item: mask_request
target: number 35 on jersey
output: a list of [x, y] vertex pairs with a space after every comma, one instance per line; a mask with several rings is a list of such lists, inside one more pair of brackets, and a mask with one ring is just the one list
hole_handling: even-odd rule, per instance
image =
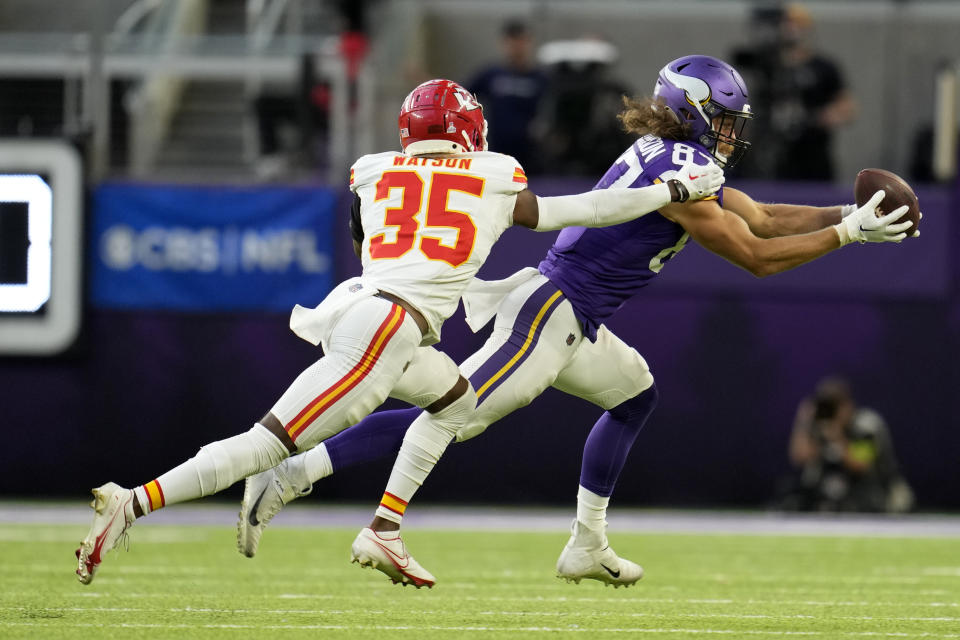
[[[383, 225], [394, 229], [392, 242], [388, 237], [390, 233], [386, 230], [370, 238], [369, 255], [374, 260], [399, 258], [417, 246], [427, 259], [444, 261], [456, 268], [465, 262], [472, 252], [476, 236], [476, 227], [468, 212], [449, 209], [450, 192], [455, 191], [473, 196], [479, 200], [483, 195], [485, 181], [481, 177], [456, 173], [431, 172], [428, 185], [417, 171], [405, 170], [387, 170], [376, 183], [375, 204], [389, 199], [392, 190], [400, 191], [399, 206], [385, 206]], [[441, 228], [453, 229], [456, 234], [452, 244], [444, 244], [442, 236], [434, 235]]]
[[513, 157], [489, 152], [473, 152], [444, 158], [412, 157], [397, 153], [388, 153], [364, 156], [351, 169], [351, 189], [361, 197], [361, 218], [364, 230], [363, 258], [366, 270], [376, 263], [433, 263], [455, 269], [477, 261], [477, 269], [501, 233], [512, 224], [514, 195], [526, 187], [526, 178]]

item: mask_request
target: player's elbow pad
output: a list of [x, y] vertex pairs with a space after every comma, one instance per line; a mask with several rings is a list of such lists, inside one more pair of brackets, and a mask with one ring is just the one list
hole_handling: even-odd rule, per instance
[[619, 189], [601, 189], [575, 195], [548, 197], [537, 197], [539, 218], [535, 231], [550, 231], [572, 226], [599, 227], [609, 226], [622, 223], [656, 210], [671, 202], [671, 194], [669, 186], [666, 183], [639, 188]]

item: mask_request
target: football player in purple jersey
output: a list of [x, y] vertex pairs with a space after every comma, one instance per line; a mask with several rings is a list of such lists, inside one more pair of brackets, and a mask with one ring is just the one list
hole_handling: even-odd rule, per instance
[[[605, 531], [608, 502], [632, 444], [657, 403], [657, 386], [644, 358], [603, 326], [622, 304], [647, 285], [690, 239], [760, 278], [791, 269], [853, 242], [900, 242], [910, 222], [896, 223], [906, 207], [879, 218], [874, 209], [885, 195], [881, 190], [862, 207], [853, 205], [826, 207], [758, 203], [742, 192], [726, 186], [714, 197], [695, 202], [669, 204], [655, 213], [607, 228], [566, 228], [536, 269], [528, 268], [498, 282], [474, 281], [463, 296], [468, 322], [475, 331], [496, 316], [493, 332], [482, 348], [459, 366], [478, 394], [477, 406], [470, 423], [457, 431], [445, 429], [418, 408], [377, 413], [303, 455], [290, 458], [279, 467], [249, 479], [239, 526], [240, 552], [253, 556], [267, 522], [289, 501], [310, 491], [311, 483], [342, 468], [399, 451], [388, 485], [369, 530], [386, 540], [396, 539], [406, 505], [452, 440], [467, 440], [510, 412], [528, 404], [549, 386], [592, 402], [605, 410], [588, 435], [584, 448], [576, 514], [570, 537], [557, 562], [557, 576], [577, 583], [586, 577], [617, 586], [634, 584], [644, 573], [638, 564], [619, 557], [608, 544]], [[625, 109], [619, 116], [626, 130], [639, 136], [597, 183], [596, 189], [637, 188], [670, 180], [690, 160], [730, 167], [750, 148], [742, 129], [751, 116], [746, 84], [735, 69], [717, 58], [693, 54], [670, 62], [660, 71], [652, 97], [640, 100], [625, 99]]]

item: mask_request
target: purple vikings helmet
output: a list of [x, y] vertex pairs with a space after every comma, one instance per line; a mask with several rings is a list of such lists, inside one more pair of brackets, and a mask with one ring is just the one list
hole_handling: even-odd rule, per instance
[[702, 55], [690, 55], [673, 60], [661, 69], [654, 91], [654, 97], [663, 101], [667, 109], [690, 128], [689, 139], [697, 142], [710, 151], [721, 167], [730, 168], [749, 150], [750, 143], [743, 139], [742, 133], [747, 120], [752, 118], [745, 81], [731, 65], [716, 58]]

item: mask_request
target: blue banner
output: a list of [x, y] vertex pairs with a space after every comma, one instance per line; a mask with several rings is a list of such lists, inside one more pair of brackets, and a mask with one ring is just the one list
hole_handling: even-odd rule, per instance
[[246, 188], [179, 186], [107, 183], [94, 193], [92, 253], [92, 302], [98, 307], [128, 309], [166, 309], [196, 311], [256, 310], [287, 311], [296, 303], [312, 306], [320, 302], [332, 287], [333, 257], [332, 227], [337, 196], [333, 189], [321, 187], [260, 187]]

